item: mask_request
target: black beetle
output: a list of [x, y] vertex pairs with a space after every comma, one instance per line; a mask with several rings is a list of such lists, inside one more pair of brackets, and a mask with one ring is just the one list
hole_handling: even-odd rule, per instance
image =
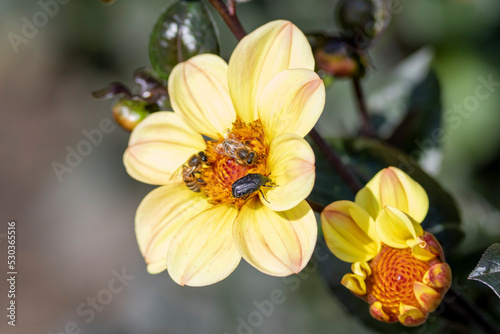
[[270, 178], [264, 175], [256, 173], [251, 173], [235, 181], [232, 185], [232, 196], [235, 198], [240, 198], [248, 196], [258, 190], [259, 190], [266, 201], [267, 200], [264, 195], [260, 189], [262, 186], [269, 187], [274, 187], [274, 185], [265, 185], [269, 182], [271, 182]]

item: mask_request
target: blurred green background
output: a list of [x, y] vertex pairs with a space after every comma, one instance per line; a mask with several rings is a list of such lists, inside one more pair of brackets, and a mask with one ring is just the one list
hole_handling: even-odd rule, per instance
[[[135, 240], [134, 217], [137, 206], [152, 187], [137, 182], [126, 174], [121, 159], [128, 140], [128, 133], [116, 127], [69, 173], [59, 180], [52, 167], [54, 160], [64, 164], [68, 146], [73, 149], [85, 138], [82, 131], [97, 129], [102, 119], [111, 118], [110, 101], [94, 101], [89, 94], [115, 80], [133, 86], [132, 74], [135, 69], [149, 64], [147, 47], [149, 33], [166, 0], [133, 1], [121, 0], [107, 6], [97, 0], [73, 0], [59, 6], [57, 13], [15, 52], [8, 37], [11, 32], [21, 35], [24, 17], [30, 20], [43, 9], [37, 1], [1, 0], [0, 8], [0, 147], [3, 158], [0, 167], [0, 235], [1, 263], [6, 263], [5, 235], [9, 219], [18, 223], [17, 327], [9, 327], [2, 313], [0, 333], [65, 333], [77, 328], [84, 333], [154, 334], [159, 333], [237, 333], [241, 318], [246, 320], [275, 289], [281, 290], [286, 298], [252, 333], [368, 333], [372, 331], [343, 309], [341, 300], [334, 298], [314, 267], [299, 276], [286, 279], [267, 276], [242, 262], [235, 272], [222, 282], [205, 288], [187, 288], [176, 285], [166, 274], [149, 275]], [[397, 121], [398, 102], [410, 84], [425, 74], [430, 66], [438, 74], [442, 93], [442, 125], [446, 132], [441, 143], [423, 161], [423, 165], [458, 201], [466, 237], [458, 252], [470, 259], [462, 263], [459, 283], [481, 295], [494, 295], [478, 282], [467, 281], [463, 273], [470, 272], [487, 246], [500, 239], [500, 173], [500, 87], [494, 87], [491, 95], [457, 125], [450, 117], [458, 115], [454, 106], [474, 94], [482, 78], [500, 82], [500, 3], [496, 0], [400, 0], [401, 9], [370, 51], [372, 66], [363, 82], [370, 110]], [[239, 17], [247, 31], [278, 18], [291, 20], [304, 31], [335, 31], [334, 0], [254, 0], [238, 6]], [[326, 108], [317, 129], [326, 137], [355, 136], [359, 126], [350, 82], [338, 80], [328, 89]], [[77, 311], [81, 304], [99, 296], [112, 279], [114, 269], [135, 277], [91, 318]], [[228, 58], [237, 42], [219, 17], [214, 15], [220, 34], [222, 57]], [[2, 308], [7, 305], [7, 283], [2, 279], [0, 297]], [[392, 115], [386, 105], [395, 105]], [[492, 306], [500, 313], [499, 302]]]

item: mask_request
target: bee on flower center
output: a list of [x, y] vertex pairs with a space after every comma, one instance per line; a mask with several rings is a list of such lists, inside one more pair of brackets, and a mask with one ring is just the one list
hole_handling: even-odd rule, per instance
[[[240, 198], [247, 197], [256, 191], [260, 191], [264, 199], [268, 202], [260, 188], [263, 186], [266, 187], [275, 187], [270, 178], [264, 175], [256, 173], [251, 173], [235, 181], [232, 185], [232, 196], [235, 198]], [[270, 185], [267, 184], [270, 183]]]
[[256, 162], [258, 157], [257, 153], [247, 144], [234, 139], [226, 139], [216, 147], [216, 152], [222, 155], [233, 158], [239, 165], [253, 166]]
[[[186, 185], [191, 191], [196, 192], [201, 192], [201, 185], [205, 184], [204, 180], [200, 177], [202, 168], [204, 163], [208, 163], [208, 159], [207, 155], [203, 152], [199, 152], [199, 153], [192, 155], [185, 164], [182, 165], [180, 169], [181, 171], [182, 179]], [[174, 175], [178, 175], [178, 173], [174, 173]]]

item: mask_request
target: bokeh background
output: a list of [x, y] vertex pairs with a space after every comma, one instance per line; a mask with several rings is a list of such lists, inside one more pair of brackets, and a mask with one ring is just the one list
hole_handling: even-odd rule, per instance
[[[30, 20], [41, 8], [37, 1], [1, 0], [0, 5], [0, 166], [0, 268], [7, 273], [5, 233], [9, 219], [17, 221], [17, 327], [6, 325], [7, 287], [4, 277], [0, 280], [1, 333], [66, 333], [77, 329], [84, 333], [116, 333], [125, 334], [238, 333], [239, 318], [247, 319], [256, 309], [256, 304], [268, 299], [274, 289], [281, 290], [286, 298], [252, 333], [373, 333], [343, 308], [343, 301], [333, 296], [314, 267], [291, 280], [266, 276], [243, 262], [234, 273], [217, 285], [201, 288], [190, 288], [177, 286], [166, 274], [149, 275], [135, 240], [134, 215], [139, 202], [153, 188], [129, 178], [122, 164], [122, 155], [127, 145], [128, 133], [116, 126], [88, 156], [60, 181], [53, 170], [53, 161], [64, 163], [68, 146], [73, 149], [85, 138], [82, 131], [96, 129], [104, 118], [111, 119], [110, 101], [94, 101], [89, 93], [116, 80], [132, 86], [132, 74], [135, 69], [149, 64], [147, 49], [148, 37], [154, 22], [167, 0], [120, 0], [108, 6], [97, 0], [70, 0], [16, 52], [7, 38], [10, 31], [20, 35], [24, 16]], [[476, 261], [487, 246], [500, 239], [500, 194], [497, 190], [500, 185], [500, 86], [456, 127], [444, 118], [446, 113], [453, 113], [453, 105], [464, 103], [464, 98], [475, 93], [479, 77], [500, 82], [500, 4], [497, 0], [401, 0], [402, 11], [393, 17], [388, 28], [369, 53], [373, 64], [363, 82], [371, 111], [376, 111], [381, 103], [398, 98], [401, 87], [432, 66], [441, 84], [445, 138], [425, 164], [427, 171], [438, 179], [459, 203], [466, 237], [459, 250], [464, 254], [475, 254]], [[290, 19], [304, 31], [336, 31], [334, 16], [335, 0], [255, 0], [239, 5], [238, 12], [247, 32], [272, 19]], [[338, 81], [328, 89], [326, 108], [318, 130], [328, 137], [353, 136], [359, 127], [350, 82]], [[89, 316], [77, 314], [77, 308], [106, 289], [114, 274], [123, 271], [135, 278], [88, 322]], [[223, 56], [228, 58], [236, 42], [220, 18], [214, 15], [219, 30]], [[462, 284], [480, 289], [479, 284], [460, 277]], [[475, 268], [472, 262], [464, 264], [466, 271]], [[399, 66], [412, 55], [411, 61]]]

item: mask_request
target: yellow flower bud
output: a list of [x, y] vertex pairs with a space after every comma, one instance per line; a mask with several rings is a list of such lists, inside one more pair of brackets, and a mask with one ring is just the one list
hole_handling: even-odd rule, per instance
[[380, 171], [368, 182], [366, 186], [357, 193], [355, 202], [367, 210], [375, 220], [380, 211], [386, 206], [391, 206], [396, 208], [412, 217], [416, 222], [421, 223], [427, 214], [429, 206], [429, 199], [424, 189], [415, 181], [405, 173], [394, 167], [390, 167]]

